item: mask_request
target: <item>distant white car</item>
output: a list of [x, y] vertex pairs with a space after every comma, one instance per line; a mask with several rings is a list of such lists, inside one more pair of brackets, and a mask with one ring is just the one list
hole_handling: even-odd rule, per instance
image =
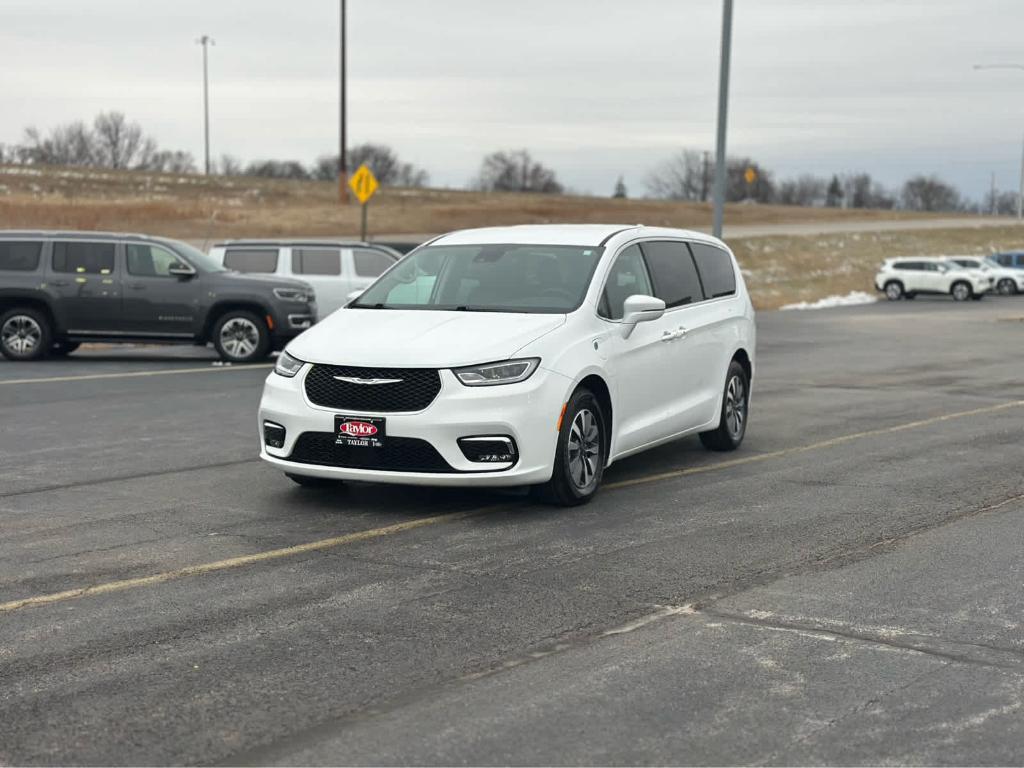
[[913, 299], [919, 294], [949, 294], [955, 301], [980, 300], [992, 286], [993, 279], [980, 271], [968, 270], [944, 259], [914, 258], [893, 258], [885, 260], [875, 278], [875, 289], [884, 292], [888, 300]]
[[235, 240], [217, 243], [210, 249], [210, 255], [227, 269], [245, 273], [266, 274], [284, 277], [297, 277], [312, 286], [315, 293], [320, 319], [345, 305], [351, 293], [364, 289], [401, 258], [401, 254], [389, 247], [369, 243], [322, 239], [313, 240], [293, 239], [276, 240]]
[[978, 271], [991, 278], [996, 292], [1002, 295], [1013, 295], [1024, 292], [1024, 270], [1010, 268], [1002, 265], [990, 257], [959, 256], [946, 259], [963, 268]]

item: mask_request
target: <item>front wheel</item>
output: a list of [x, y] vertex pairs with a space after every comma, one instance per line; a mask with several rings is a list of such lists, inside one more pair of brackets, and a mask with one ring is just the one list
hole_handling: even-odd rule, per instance
[[958, 281], [951, 286], [950, 292], [954, 300], [960, 302], [965, 301], [970, 299], [972, 295], [972, 287], [966, 282], [962, 281]]
[[997, 290], [1000, 295], [1008, 296], [1016, 294], [1018, 291], [1016, 284], [1011, 278], [1002, 278], [997, 285]]
[[904, 294], [904, 289], [901, 282], [893, 280], [886, 283], [883, 289], [888, 300], [893, 301], [901, 299]]
[[607, 458], [605, 418], [600, 404], [588, 389], [577, 389], [566, 405], [558, 435], [554, 465], [551, 479], [546, 483], [532, 487], [532, 495], [540, 502], [564, 506], [575, 506], [589, 502], [598, 490]]
[[246, 363], [264, 359], [270, 352], [270, 335], [265, 321], [251, 312], [243, 310], [231, 310], [220, 317], [214, 325], [213, 334], [213, 345], [223, 361], [235, 363]]
[[741, 444], [745, 435], [749, 412], [749, 378], [744, 368], [734, 359], [730, 364], [727, 374], [718, 429], [700, 433], [699, 437], [703, 445], [711, 451], [732, 451], [737, 449]]
[[52, 344], [52, 331], [47, 317], [41, 312], [32, 308], [14, 308], [0, 315], [0, 352], [6, 358], [16, 361], [28, 361], [41, 359], [48, 353]]

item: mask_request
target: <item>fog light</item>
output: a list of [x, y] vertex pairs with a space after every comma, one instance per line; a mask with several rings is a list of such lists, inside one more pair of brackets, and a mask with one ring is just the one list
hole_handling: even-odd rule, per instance
[[283, 447], [285, 440], [286, 431], [284, 427], [273, 422], [265, 421], [263, 424], [263, 430], [264, 442], [267, 447], [279, 449]]
[[477, 436], [460, 438], [458, 444], [464, 456], [470, 461], [477, 463], [514, 463], [518, 458], [516, 442], [510, 437], [506, 436]]

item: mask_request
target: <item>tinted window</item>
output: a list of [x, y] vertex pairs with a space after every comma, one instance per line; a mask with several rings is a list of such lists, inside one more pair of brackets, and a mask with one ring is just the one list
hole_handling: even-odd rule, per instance
[[991, 258], [1001, 265], [1006, 266], [1010, 266], [1012, 262], [1012, 256], [1009, 254], [994, 254]]
[[358, 276], [371, 277], [375, 277], [380, 275], [394, 264], [395, 260], [389, 255], [380, 251], [364, 249], [357, 249], [353, 251], [354, 257], [355, 271]]
[[52, 261], [54, 271], [90, 274], [111, 274], [114, 267], [115, 244], [111, 243], [65, 242], [58, 241], [53, 244], [53, 257]]
[[969, 268], [979, 268], [983, 265], [981, 263], [975, 260], [960, 259], [956, 259], [951, 261], [962, 267]]
[[292, 249], [292, 270], [294, 274], [319, 275], [341, 275], [340, 249], [314, 249], [310, 248], [300, 249]]
[[25, 271], [35, 270], [39, 264], [42, 246], [42, 242], [0, 242], [0, 270]]
[[702, 300], [703, 295], [697, 271], [686, 244], [680, 242], [658, 241], [642, 243], [642, 248], [647, 266], [653, 281], [655, 296], [665, 301], [666, 307], [674, 307]]
[[706, 295], [710, 298], [732, 295], [736, 290], [736, 279], [731, 258], [728, 253], [716, 247], [692, 242], [690, 245]]
[[892, 265], [892, 269], [903, 270], [922, 270], [922, 265], [917, 262], [897, 262]]
[[171, 266], [182, 262], [177, 256], [166, 249], [160, 247], [142, 244], [127, 244], [126, 249], [126, 260], [127, 272], [134, 276], [161, 277], [171, 277], [169, 270]]
[[228, 249], [225, 254], [224, 264], [227, 268], [247, 273], [272, 273], [276, 271], [278, 259], [278, 249]]
[[632, 245], [625, 249], [617, 258], [607, 277], [600, 307], [601, 315], [615, 320], [622, 319], [624, 302], [630, 295], [653, 295], [653, 291], [648, 273], [643, 260], [643, 255], [638, 245]]

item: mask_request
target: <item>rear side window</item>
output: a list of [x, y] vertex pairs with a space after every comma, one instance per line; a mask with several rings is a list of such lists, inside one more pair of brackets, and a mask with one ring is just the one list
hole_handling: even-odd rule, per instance
[[736, 278], [731, 258], [727, 252], [715, 247], [698, 243], [691, 243], [690, 246], [707, 298], [714, 298], [731, 295], [736, 292]]
[[53, 243], [53, 255], [52, 262], [53, 270], [57, 272], [85, 274], [111, 274], [114, 268], [115, 248], [114, 243], [68, 242], [58, 242]]
[[341, 274], [341, 261], [339, 249], [306, 248], [301, 249], [292, 248], [292, 274], [317, 275], [325, 275], [336, 276]]
[[42, 246], [42, 242], [0, 242], [0, 270], [21, 271], [32, 271], [38, 268]]
[[395, 263], [395, 259], [389, 255], [380, 251], [365, 249], [357, 249], [353, 251], [354, 259], [355, 271], [358, 276], [367, 277], [377, 277], [389, 268]]
[[703, 300], [704, 296], [694, 262], [685, 243], [669, 241], [643, 242], [641, 246], [653, 283], [655, 296], [665, 301], [666, 307], [670, 308]]
[[916, 262], [897, 262], [892, 264], [892, 268], [896, 270], [923, 270], [923, 264]]
[[278, 249], [228, 249], [225, 254], [224, 263], [226, 268], [246, 273], [272, 273], [276, 271], [278, 260]]

